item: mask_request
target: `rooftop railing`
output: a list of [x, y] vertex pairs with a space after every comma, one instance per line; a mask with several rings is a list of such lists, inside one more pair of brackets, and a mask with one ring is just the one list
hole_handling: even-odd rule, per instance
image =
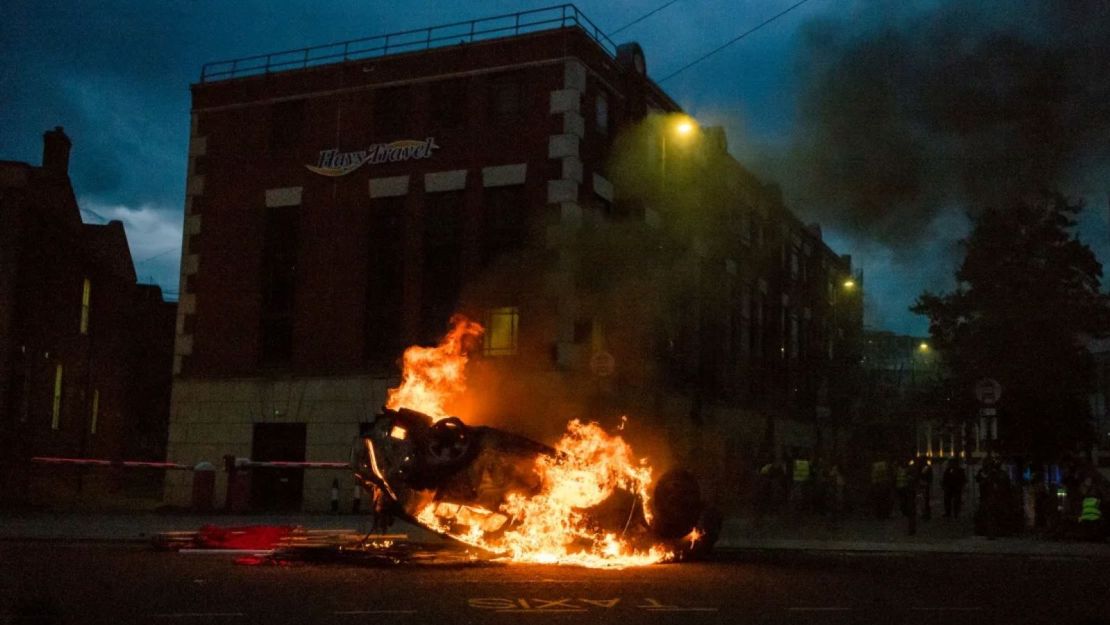
[[509, 14], [310, 47], [207, 63], [202, 67], [200, 83], [210, 82], [380, 57], [549, 30], [571, 27], [578, 27], [599, 44], [609, 54], [615, 56], [616, 45], [572, 3], [557, 6]]

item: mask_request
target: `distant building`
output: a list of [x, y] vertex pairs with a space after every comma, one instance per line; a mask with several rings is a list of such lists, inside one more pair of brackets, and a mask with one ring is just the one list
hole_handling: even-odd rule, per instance
[[74, 472], [28, 467], [28, 459], [33, 456], [159, 459], [163, 457], [171, 381], [174, 305], [163, 300], [159, 287], [138, 284], [122, 223], [116, 220], [103, 225], [83, 224], [68, 173], [71, 142], [60, 127], [45, 133], [42, 166], [0, 160], [0, 474], [0, 498], [22, 500], [66, 492], [77, 485]]
[[[667, 116], [681, 108], [646, 75], [643, 54], [636, 44], [615, 45], [578, 11], [569, 5], [411, 33], [206, 65], [192, 92], [192, 115], [169, 460], [191, 463], [230, 454], [262, 460], [343, 460], [361, 423], [372, 418], [397, 380], [396, 361], [405, 345], [434, 342], [457, 310], [484, 322], [488, 332], [471, 381], [483, 397], [465, 418], [500, 419], [537, 436], [558, 433], [569, 415], [601, 418], [624, 412], [655, 419], [682, 456], [739, 459], [791, 447], [814, 452], [822, 430], [835, 431], [852, 407], [844, 381], [858, 365], [863, 286], [848, 257], [830, 251], [816, 226], [806, 226], [788, 211], [775, 187], [761, 183], [730, 156], [721, 129], [702, 128], [693, 140], [668, 139]], [[343, 472], [268, 470], [252, 475], [253, 506], [327, 508], [332, 479], [351, 484]], [[188, 503], [188, 476], [169, 476], [167, 501]]]
[[951, 454], [953, 449], [963, 450], [962, 426], [955, 429], [944, 424], [937, 410], [938, 393], [942, 391], [942, 373], [940, 357], [927, 338], [893, 333], [888, 331], [868, 329], [863, 332], [862, 347], [862, 383], [859, 397], [861, 404], [861, 425], [859, 431], [866, 447], [904, 454], [936, 455]]

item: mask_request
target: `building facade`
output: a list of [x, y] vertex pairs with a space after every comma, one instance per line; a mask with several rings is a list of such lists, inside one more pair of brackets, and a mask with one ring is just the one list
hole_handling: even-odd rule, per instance
[[[861, 291], [848, 258], [837, 255], [786, 209], [774, 187], [762, 184], [729, 156], [722, 130], [709, 128], [672, 138], [680, 107], [645, 75], [643, 53], [634, 43], [617, 47], [572, 6], [423, 30], [418, 37], [395, 35], [208, 65], [194, 87], [168, 460], [189, 463], [232, 455], [262, 460], [343, 460], [361, 424], [372, 419], [397, 381], [397, 360], [406, 345], [435, 343], [456, 311], [482, 321], [488, 331], [470, 377], [477, 399], [458, 410], [465, 419], [504, 424], [542, 438], [558, 433], [568, 416], [649, 415], [667, 432], [736, 426], [735, 440], [764, 437], [768, 420], [778, 419], [777, 443], [812, 447], [815, 426], [840, 411], [836, 372], [857, 360]], [[252, 475], [252, 506], [326, 508], [335, 479], [350, 493], [351, 478], [338, 471], [270, 471]], [[189, 479], [171, 475], [165, 495], [171, 503], [188, 503]]]
[[0, 462], [3, 499], [24, 502], [71, 494], [89, 484], [73, 472], [31, 468], [28, 460], [34, 456], [52, 456], [158, 460], [164, 456], [171, 381], [174, 305], [163, 300], [159, 287], [138, 284], [122, 223], [116, 220], [103, 225], [83, 224], [68, 173], [71, 142], [60, 127], [45, 133], [42, 166], [0, 160]]

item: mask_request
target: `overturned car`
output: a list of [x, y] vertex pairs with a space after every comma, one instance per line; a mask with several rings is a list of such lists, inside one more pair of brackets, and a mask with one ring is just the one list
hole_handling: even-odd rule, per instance
[[719, 516], [702, 503], [696, 478], [684, 470], [670, 470], [654, 480], [646, 463], [632, 457], [630, 448], [620, 437], [607, 435], [598, 425], [571, 421], [566, 435], [553, 447], [496, 428], [468, 425], [456, 417], [436, 418], [410, 409], [384, 410], [361, 434], [355, 457], [355, 475], [365, 487], [381, 489], [398, 516], [495, 555], [519, 561], [580, 564], [590, 566], [623, 566], [683, 558], [709, 551], [719, 531]]

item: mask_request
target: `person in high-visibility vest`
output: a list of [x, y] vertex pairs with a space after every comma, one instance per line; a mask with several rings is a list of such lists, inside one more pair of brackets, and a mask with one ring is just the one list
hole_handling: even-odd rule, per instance
[[1081, 509], [1078, 519], [1081, 536], [1089, 540], [1102, 540], [1103, 520], [1101, 507], [1102, 501], [1102, 495], [1100, 489], [1094, 483], [1092, 477], [1088, 476], [1084, 481], [1081, 487]]
[[809, 461], [804, 458], [797, 458], [793, 461], [792, 474], [792, 480], [793, 482], [791, 492], [795, 510], [800, 510], [808, 507], [810, 499], [811, 466]]

